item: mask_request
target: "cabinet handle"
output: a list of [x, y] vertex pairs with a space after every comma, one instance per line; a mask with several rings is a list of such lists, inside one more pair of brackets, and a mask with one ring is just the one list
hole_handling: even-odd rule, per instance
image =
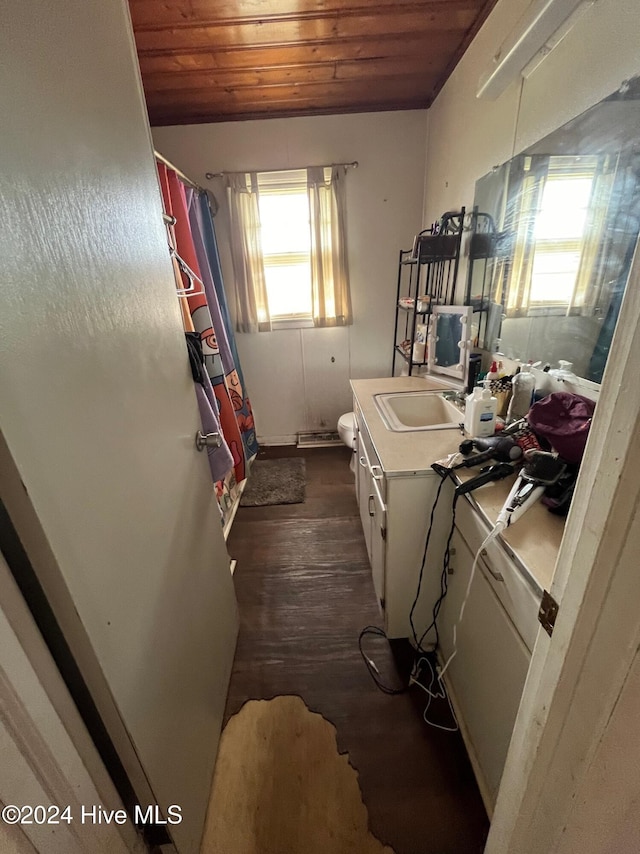
[[380, 465], [371, 465], [371, 471], [372, 477], [376, 480], [382, 480], [383, 476], [383, 472]]
[[485, 563], [484, 566], [489, 573], [496, 581], [504, 583], [504, 578], [502, 574], [498, 571], [494, 570], [489, 564]]
[[367, 464], [365, 459], [364, 456], [360, 456], [359, 459], [359, 463], [363, 468], [367, 468]]
[[373, 510], [372, 509], [372, 502], [374, 499], [374, 495], [370, 493], [368, 500], [368, 510], [370, 517], [374, 517], [375, 513], [375, 506]]

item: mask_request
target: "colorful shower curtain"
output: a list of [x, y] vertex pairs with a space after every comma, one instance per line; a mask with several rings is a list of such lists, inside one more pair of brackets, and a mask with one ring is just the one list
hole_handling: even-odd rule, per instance
[[[220, 358], [211, 364], [209, 375], [214, 385], [225, 382], [228, 388], [243, 442], [245, 457], [250, 460], [258, 451], [251, 405], [244, 391], [244, 381], [239, 368], [239, 362], [235, 342], [226, 311], [226, 301], [222, 287], [222, 277], [213, 222], [206, 193], [198, 194], [191, 190], [187, 190], [187, 200], [194, 244], [204, 284], [207, 301], [211, 312]], [[223, 371], [214, 377], [214, 371], [219, 370], [221, 365]], [[210, 367], [206, 357], [204, 362]], [[219, 286], [215, 287], [217, 278]], [[225, 310], [223, 314], [222, 304]]]
[[[178, 254], [203, 283], [198, 292], [180, 301], [187, 304], [191, 323], [201, 340], [206, 376], [211, 384], [222, 434], [232, 456], [232, 467], [222, 476], [214, 476], [217, 495], [224, 521], [231, 511], [238, 492], [238, 486], [246, 478], [248, 462], [254, 457], [258, 450], [250, 401], [245, 393], [234, 341], [230, 342], [228, 334], [228, 312], [223, 289], [213, 223], [206, 196], [186, 187], [179, 179], [175, 172], [159, 161], [158, 168], [166, 213], [175, 217], [175, 247]], [[202, 393], [198, 399], [202, 410]]]

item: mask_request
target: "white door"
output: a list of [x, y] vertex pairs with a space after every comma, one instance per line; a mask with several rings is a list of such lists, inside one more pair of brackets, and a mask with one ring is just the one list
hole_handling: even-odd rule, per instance
[[0, 258], [0, 434], [5, 443], [0, 494], [28, 551], [32, 562], [139, 799], [180, 806], [185, 820], [167, 828], [180, 852], [198, 851], [237, 633], [237, 611], [222, 530], [206, 459], [193, 445], [199, 419], [168, 253], [149, 132], [125, 0], [62, 0], [52, 5], [33, 0], [6, 0], [0, 42], [4, 70], [0, 109], [4, 117], [0, 170]]

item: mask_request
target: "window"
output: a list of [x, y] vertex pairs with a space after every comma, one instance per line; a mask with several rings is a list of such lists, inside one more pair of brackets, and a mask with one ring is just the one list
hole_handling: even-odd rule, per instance
[[232, 173], [226, 176], [229, 207], [231, 250], [235, 279], [237, 331], [252, 333], [289, 325], [340, 326], [352, 323], [351, 305], [347, 264], [344, 179], [346, 170], [342, 165], [275, 172]]
[[272, 321], [306, 320], [311, 324], [312, 312], [311, 262], [311, 245], [306, 170], [281, 172], [258, 173], [259, 207], [263, 261], [270, 317]]

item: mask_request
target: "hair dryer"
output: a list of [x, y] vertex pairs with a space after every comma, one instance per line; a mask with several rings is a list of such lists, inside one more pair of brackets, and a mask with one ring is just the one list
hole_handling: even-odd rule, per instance
[[533, 449], [525, 452], [525, 463], [497, 518], [495, 529], [503, 530], [523, 515], [535, 502], [541, 498], [547, 486], [556, 483], [565, 471], [566, 465], [553, 453]]
[[476, 438], [463, 441], [459, 448], [461, 454], [468, 455], [474, 448], [480, 452], [464, 460], [453, 468], [475, 466], [493, 459], [499, 462], [509, 463], [519, 460], [522, 456], [522, 450], [513, 438], [506, 436], [498, 436], [486, 438]]

